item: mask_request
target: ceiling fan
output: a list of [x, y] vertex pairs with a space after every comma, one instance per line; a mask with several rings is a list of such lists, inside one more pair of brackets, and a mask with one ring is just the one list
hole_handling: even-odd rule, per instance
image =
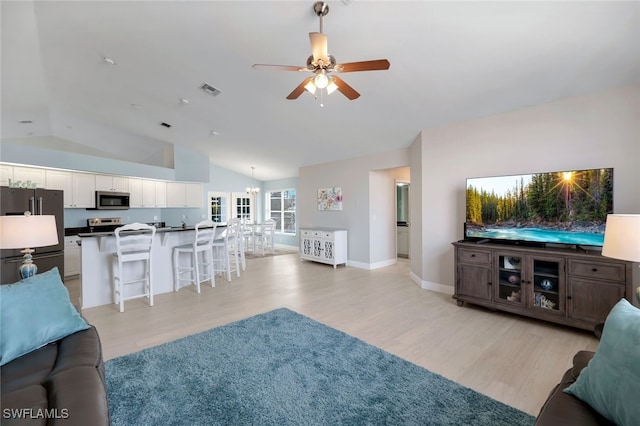
[[306, 90], [315, 95], [316, 89], [326, 89], [328, 94], [333, 93], [336, 89], [352, 101], [360, 96], [358, 92], [336, 75], [331, 75], [332, 71], [341, 73], [389, 69], [391, 63], [386, 59], [382, 59], [338, 64], [333, 56], [328, 54], [327, 43], [327, 37], [322, 31], [322, 20], [329, 12], [329, 5], [322, 1], [314, 2], [313, 9], [320, 21], [319, 32], [309, 32], [312, 54], [307, 60], [306, 66], [271, 65], [263, 64], [254, 64], [253, 68], [257, 70], [276, 70], [289, 71], [310, 72], [315, 75], [307, 78], [288, 95], [287, 99], [292, 100], [296, 99]]

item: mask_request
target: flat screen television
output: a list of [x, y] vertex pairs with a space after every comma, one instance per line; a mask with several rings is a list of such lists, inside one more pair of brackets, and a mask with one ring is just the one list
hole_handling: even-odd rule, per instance
[[505, 176], [470, 178], [466, 180], [466, 205], [465, 240], [516, 243], [528, 243], [532, 245], [561, 244], [581, 246], [602, 246], [604, 241], [604, 231], [607, 214], [613, 213], [613, 168], [574, 170]]

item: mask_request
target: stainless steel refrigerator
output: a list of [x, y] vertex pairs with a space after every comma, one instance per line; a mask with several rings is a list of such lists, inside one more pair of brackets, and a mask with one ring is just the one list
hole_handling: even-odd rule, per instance
[[[62, 277], [64, 277], [64, 214], [63, 191], [59, 190], [31, 189], [0, 187], [0, 215], [21, 215], [28, 211], [35, 215], [55, 215], [58, 234], [58, 244], [44, 247], [23, 247], [34, 249], [33, 260], [38, 268], [38, 274], [47, 271], [57, 266]], [[7, 284], [19, 281], [18, 269], [22, 261], [23, 254], [17, 249], [2, 249], [0, 253], [0, 284]]]

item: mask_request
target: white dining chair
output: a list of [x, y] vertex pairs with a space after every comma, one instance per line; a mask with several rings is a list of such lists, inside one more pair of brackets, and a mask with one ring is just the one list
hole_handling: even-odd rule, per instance
[[267, 251], [271, 253], [275, 253], [275, 233], [276, 221], [272, 219], [268, 219], [260, 226], [260, 230], [254, 233], [254, 252], [260, 250], [261, 255], [264, 256]]
[[[124, 312], [124, 301], [144, 297], [148, 298], [149, 306], [153, 306], [152, 246], [156, 231], [156, 227], [141, 223], [131, 223], [115, 229], [116, 251], [113, 255], [115, 262], [115, 268], [113, 276], [113, 283], [114, 303], [118, 303], [120, 312]], [[129, 294], [125, 293], [125, 288], [136, 283], [142, 287], [140, 292]], [[143, 263], [137, 267], [132, 263]], [[125, 273], [131, 275], [125, 277]]]
[[[210, 220], [205, 220], [198, 223], [195, 227], [195, 235], [192, 243], [175, 246], [173, 250], [174, 282], [174, 291], [178, 291], [181, 287], [181, 282], [185, 281], [196, 286], [197, 293], [201, 293], [201, 288], [200, 283], [210, 281], [212, 287], [215, 287], [214, 259], [213, 258], [213, 245], [216, 229], [216, 224]], [[188, 254], [190, 259], [189, 264], [181, 264], [180, 261], [181, 254]], [[181, 277], [188, 273], [188, 277]]]

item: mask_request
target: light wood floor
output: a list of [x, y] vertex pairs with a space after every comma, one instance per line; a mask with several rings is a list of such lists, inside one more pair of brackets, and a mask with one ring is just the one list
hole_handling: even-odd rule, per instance
[[[233, 277], [231, 284], [219, 277], [215, 289], [205, 284], [200, 295], [191, 287], [183, 288], [179, 292], [157, 296], [153, 308], [146, 305], [144, 299], [126, 301], [124, 313], [119, 313], [115, 304], [83, 310], [83, 315], [97, 327], [102, 340], [105, 360], [126, 354], [281, 307], [285, 307], [349, 334], [457, 382], [536, 416], [551, 389], [570, 365], [575, 352], [582, 349], [595, 350], [598, 342], [591, 333], [484, 309], [467, 304], [461, 309], [449, 295], [420, 289], [409, 278], [408, 260], [400, 259], [397, 265], [370, 271], [342, 266], [335, 270], [330, 266], [299, 260], [297, 253], [275, 257], [250, 259], [241, 278]], [[70, 280], [67, 284], [72, 294], [78, 295], [78, 280]]]

